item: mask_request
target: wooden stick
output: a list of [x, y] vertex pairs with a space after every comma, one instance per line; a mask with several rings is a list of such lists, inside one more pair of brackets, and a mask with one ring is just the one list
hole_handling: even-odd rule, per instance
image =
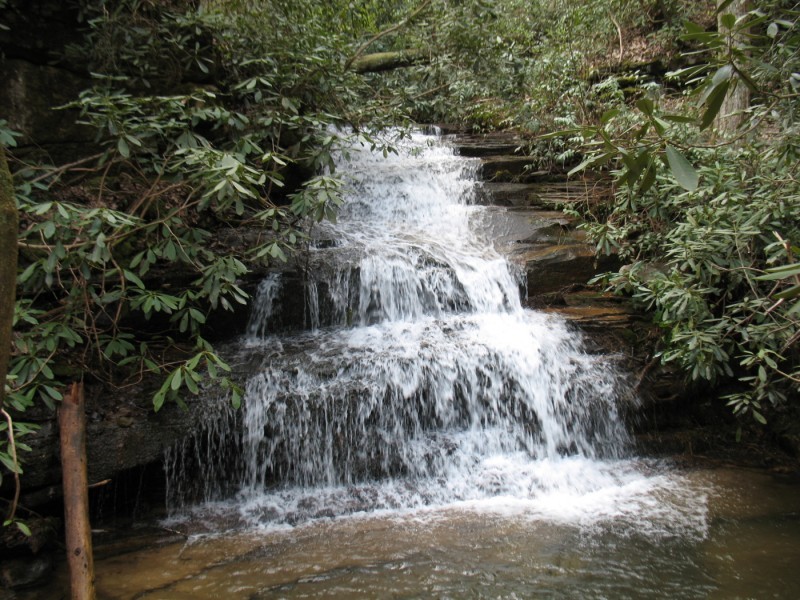
[[93, 557], [92, 550], [91, 531], [88, 513], [88, 486], [86, 462], [84, 398], [83, 383], [72, 383], [71, 392], [63, 400], [59, 415], [65, 518], [65, 538], [72, 600], [95, 600]]
[[18, 257], [17, 240], [19, 233], [19, 218], [15, 200], [15, 195], [13, 181], [7, 165], [5, 149], [0, 143], [0, 409], [3, 408], [5, 384], [12, 345], [12, 329], [15, 301]]
[[[17, 466], [19, 465], [16, 449], [16, 445], [14, 437], [14, 426], [12, 417], [4, 408], [0, 408], [0, 414], [6, 420], [7, 428], [8, 449], [11, 456], [12, 463]], [[19, 470], [14, 470], [13, 475], [15, 486], [14, 496], [10, 506], [9, 512], [6, 521], [10, 522], [14, 521], [19, 502], [21, 487], [19, 474]], [[5, 378], [4, 376], [0, 381], [1, 383]]]

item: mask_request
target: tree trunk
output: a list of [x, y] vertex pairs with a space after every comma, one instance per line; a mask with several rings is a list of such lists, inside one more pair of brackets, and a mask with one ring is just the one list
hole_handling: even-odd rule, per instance
[[4, 406], [5, 382], [10, 358], [12, 329], [15, 299], [17, 267], [18, 212], [16, 206], [14, 195], [13, 184], [6, 160], [5, 149], [0, 143], [0, 410]]
[[[737, 74], [733, 74], [731, 81], [731, 86], [721, 106], [717, 119], [716, 126], [717, 132], [725, 136], [733, 136], [738, 129], [746, 119], [746, 112], [750, 104], [750, 90]], [[718, 18], [718, 27], [719, 33], [726, 36], [728, 41], [727, 54], [730, 55], [734, 50], [742, 47], [744, 44], [743, 35], [731, 35], [731, 30], [723, 25], [722, 18], [724, 14], [733, 14], [737, 19], [749, 12], [749, 0], [734, 0], [727, 9], [721, 12]], [[719, 6], [723, 0], [718, 0]]]
[[88, 487], [86, 461], [84, 400], [83, 382], [72, 384], [71, 393], [64, 398], [59, 414], [62, 471], [64, 496], [66, 547], [72, 600], [95, 600], [93, 558], [90, 526], [88, 512]]

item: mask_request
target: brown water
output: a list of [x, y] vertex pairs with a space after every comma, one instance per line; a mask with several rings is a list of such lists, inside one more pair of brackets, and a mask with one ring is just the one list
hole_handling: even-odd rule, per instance
[[[734, 469], [694, 470], [680, 475], [683, 485], [696, 487], [699, 505], [692, 518], [676, 516], [674, 527], [653, 527], [643, 518], [607, 519], [587, 524], [543, 519], [506, 506], [467, 506], [355, 516], [313, 521], [293, 528], [266, 530], [235, 530], [219, 534], [196, 534], [175, 542], [175, 535], [130, 538], [129, 548], [115, 543], [111, 557], [100, 546], [96, 562], [98, 598], [115, 600], [324, 598], [800, 598], [800, 485], [759, 472]], [[25, 598], [58, 598], [63, 594], [63, 572], [51, 588]]]

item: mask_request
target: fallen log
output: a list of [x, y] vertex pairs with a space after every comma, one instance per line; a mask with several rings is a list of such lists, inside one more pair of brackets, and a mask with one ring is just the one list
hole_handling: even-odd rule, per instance
[[[394, 25], [377, 33], [361, 45], [347, 61], [345, 64], [345, 70], [352, 68], [355, 63], [361, 59], [363, 54], [369, 46], [378, 40], [404, 27], [408, 24], [428, 6], [429, 6], [432, 0], [424, 0], [419, 7], [406, 18]], [[403, 54], [404, 50], [399, 53]], [[367, 72], [365, 71], [356, 71], [359, 72]]]
[[378, 72], [411, 66], [417, 64], [428, 62], [429, 58], [426, 52], [416, 49], [374, 53], [363, 55], [357, 58], [350, 64], [350, 68], [354, 71], [358, 73]]

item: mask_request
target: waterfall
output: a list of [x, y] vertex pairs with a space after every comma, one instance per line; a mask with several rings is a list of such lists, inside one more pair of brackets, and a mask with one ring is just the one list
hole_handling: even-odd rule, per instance
[[257, 290], [256, 301], [253, 305], [251, 316], [248, 324], [247, 333], [249, 337], [256, 338], [262, 338], [267, 336], [270, 320], [275, 312], [276, 304], [281, 287], [281, 278], [279, 273], [269, 275], [262, 280]]
[[495, 501], [500, 497], [520, 502], [604, 494], [610, 510], [625, 510], [622, 499], [642, 476], [622, 459], [630, 443], [617, 410], [624, 385], [608, 359], [585, 352], [580, 335], [557, 316], [522, 309], [519, 290], [526, 284], [480, 232], [487, 208], [473, 204], [478, 161], [458, 156], [437, 137], [417, 134], [397, 142], [397, 152], [385, 157], [355, 143], [338, 157], [337, 172], [346, 180], [346, 198], [337, 223], [317, 227], [315, 236], [323, 243], [311, 244], [306, 298], [293, 299], [311, 308], [311, 330], [277, 336], [268, 329], [282, 280], [270, 277], [259, 288], [247, 334], [236, 350], [249, 367], [241, 411], [224, 410], [202, 436], [171, 451], [167, 461], [174, 503], [184, 498], [187, 463], [199, 466], [193, 482], [202, 484], [201, 499], [234, 508], [249, 523], [280, 523], [355, 512]]

